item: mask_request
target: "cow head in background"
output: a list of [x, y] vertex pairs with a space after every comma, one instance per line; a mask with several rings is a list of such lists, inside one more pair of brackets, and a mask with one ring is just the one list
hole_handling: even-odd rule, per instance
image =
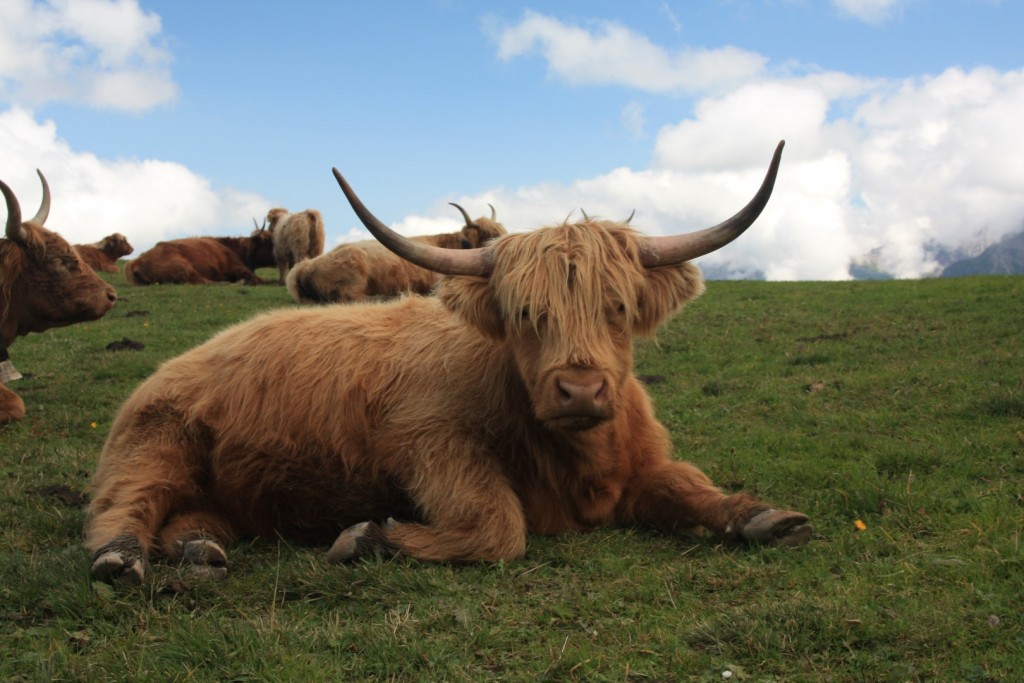
[[47, 329], [100, 318], [112, 308], [117, 298], [114, 288], [96, 275], [61, 236], [43, 227], [50, 208], [49, 188], [42, 173], [38, 171], [43, 187], [43, 197], [39, 211], [31, 220], [22, 223], [20, 206], [12, 190], [0, 180], [0, 187], [6, 200], [7, 212], [5, 235], [7, 240], [0, 243], [0, 319], [4, 341], [9, 344], [18, 336]]

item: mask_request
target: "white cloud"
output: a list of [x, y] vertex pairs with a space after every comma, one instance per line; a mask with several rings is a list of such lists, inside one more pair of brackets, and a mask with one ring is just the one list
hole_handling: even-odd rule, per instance
[[633, 101], [627, 104], [623, 109], [620, 115], [622, 123], [630, 138], [635, 140], [639, 140], [645, 137], [646, 120], [644, 108], [639, 102]]
[[27, 0], [4, 0], [0, 5], [0, 99], [31, 105], [54, 101], [68, 101], [97, 107], [139, 112], [174, 100], [178, 92], [170, 71], [171, 54], [159, 44], [161, 24], [159, 16], [141, 11], [136, 0], [52, 0], [46, 3]]
[[52, 193], [52, 208], [46, 225], [73, 243], [91, 243], [115, 231], [126, 234], [138, 253], [161, 239], [208, 234], [248, 234], [253, 216], [265, 215], [270, 205], [267, 200], [257, 195], [231, 189], [213, 190], [207, 180], [179, 164], [156, 160], [103, 160], [92, 154], [73, 150], [57, 133], [57, 126], [51, 121], [39, 123], [27, 109], [15, 108], [0, 113], [0, 177], [14, 190], [25, 215], [34, 215], [41, 195], [40, 183], [35, 173], [37, 167], [45, 174]]
[[544, 56], [552, 73], [572, 84], [602, 84], [623, 85], [653, 92], [685, 92], [718, 89], [752, 78], [760, 72], [766, 61], [763, 56], [730, 46], [710, 50], [700, 49], [687, 49], [671, 52], [653, 44], [646, 38], [615, 22], [598, 22], [594, 31], [565, 24], [551, 17], [527, 10], [522, 21], [515, 25], [498, 30], [496, 37], [499, 58], [507, 60], [539, 52]]
[[901, 0], [833, 0], [833, 4], [842, 12], [867, 23], [876, 24], [884, 23], [890, 16], [895, 7], [901, 4]]

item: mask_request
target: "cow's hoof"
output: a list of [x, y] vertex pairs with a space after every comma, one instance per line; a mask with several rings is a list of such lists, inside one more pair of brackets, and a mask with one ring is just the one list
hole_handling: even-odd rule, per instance
[[145, 575], [145, 560], [143, 551], [138, 539], [132, 536], [120, 536], [101, 547], [94, 553], [90, 569], [90, 574], [93, 579], [109, 583], [117, 582], [135, 585], [141, 584]]
[[[379, 554], [384, 556], [391, 557], [397, 554], [397, 548], [386, 541], [384, 528], [374, 522], [362, 522], [345, 529], [337, 538], [327, 553], [327, 560], [331, 563], [340, 563], [350, 561], [369, 554]], [[387, 527], [394, 523], [390, 519]]]
[[746, 541], [784, 546], [797, 546], [805, 544], [810, 540], [813, 533], [813, 527], [808, 523], [809, 519], [806, 515], [798, 512], [769, 509], [756, 514], [742, 527], [741, 534]]
[[207, 538], [198, 538], [184, 542], [182, 551], [181, 563], [188, 566], [192, 573], [198, 577], [213, 580], [223, 580], [227, 575], [227, 558], [224, 549], [214, 540]]

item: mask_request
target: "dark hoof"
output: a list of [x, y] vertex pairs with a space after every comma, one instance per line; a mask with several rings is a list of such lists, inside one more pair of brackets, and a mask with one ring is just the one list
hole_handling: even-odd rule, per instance
[[809, 518], [804, 514], [792, 511], [784, 511], [769, 509], [756, 514], [745, 524], [741, 531], [742, 536], [746, 541], [784, 546], [797, 546], [805, 544], [810, 540], [813, 533], [813, 528], [809, 523]]
[[145, 562], [144, 553], [138, 539], [132, 536], [119, 536], [100, 548], [94, 553], [90, 569], [90, 574], [93, 579], [113, 584], [117, 582], [136, 585], [141, 583], [145, 575]]
[[194, 539], [184, 542], [181, 555], [181, 564], [187, 565], [194, 575], [201, 578], [216, 580], [223, 580], [227, 575], [227, 559], [225, 551], [216, 541], [206, 537]]
[[[371, 554], [377, 554], [391, 558], [397, 554], [397, 548], [386, 541], [385, 529], [375, 522], [362, 522], [345, 529], [337, 538], [327, 553], [327, 560], [331, 563], [340, 563], [350, 561]], [[394, 522], [389, 520], [386, 526], [392, 526]]]

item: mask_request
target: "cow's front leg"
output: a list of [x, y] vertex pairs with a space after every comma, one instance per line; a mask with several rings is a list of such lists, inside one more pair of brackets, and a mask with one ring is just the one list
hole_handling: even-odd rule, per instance
[[435, 461], [431, 467], [426, 458], [416, 460], [420, 464], [426, 464], [427, 473], [419, 471], [409, 478], [409, 492], [425, 522], [417, 523], [389, 520], [383, 523], [363, 522], [343, 531], [327, 554], [330, 562], [342, 562], [372, 553], [409, 556], [420, 560], [459, 562], [511, 560], [523, 556], [526, 545], [526, 523], [521, 503], [494, 460], [468, 446], [462, 452], [468, 457], [455, 457], [449, 449], [444, 466]]
[[802, 545], [810, 540], [813, 530], [806, 515], [793, 511], [776, 510], [746, 493], [725, 495], [695, 466], [682, 462], [667, 462], [638, 473], [624, 495], [618, 511], [623, 523], [646, 525], [667, 532], [684, 533], [702, 527], [724, 538], [779, 545]]

